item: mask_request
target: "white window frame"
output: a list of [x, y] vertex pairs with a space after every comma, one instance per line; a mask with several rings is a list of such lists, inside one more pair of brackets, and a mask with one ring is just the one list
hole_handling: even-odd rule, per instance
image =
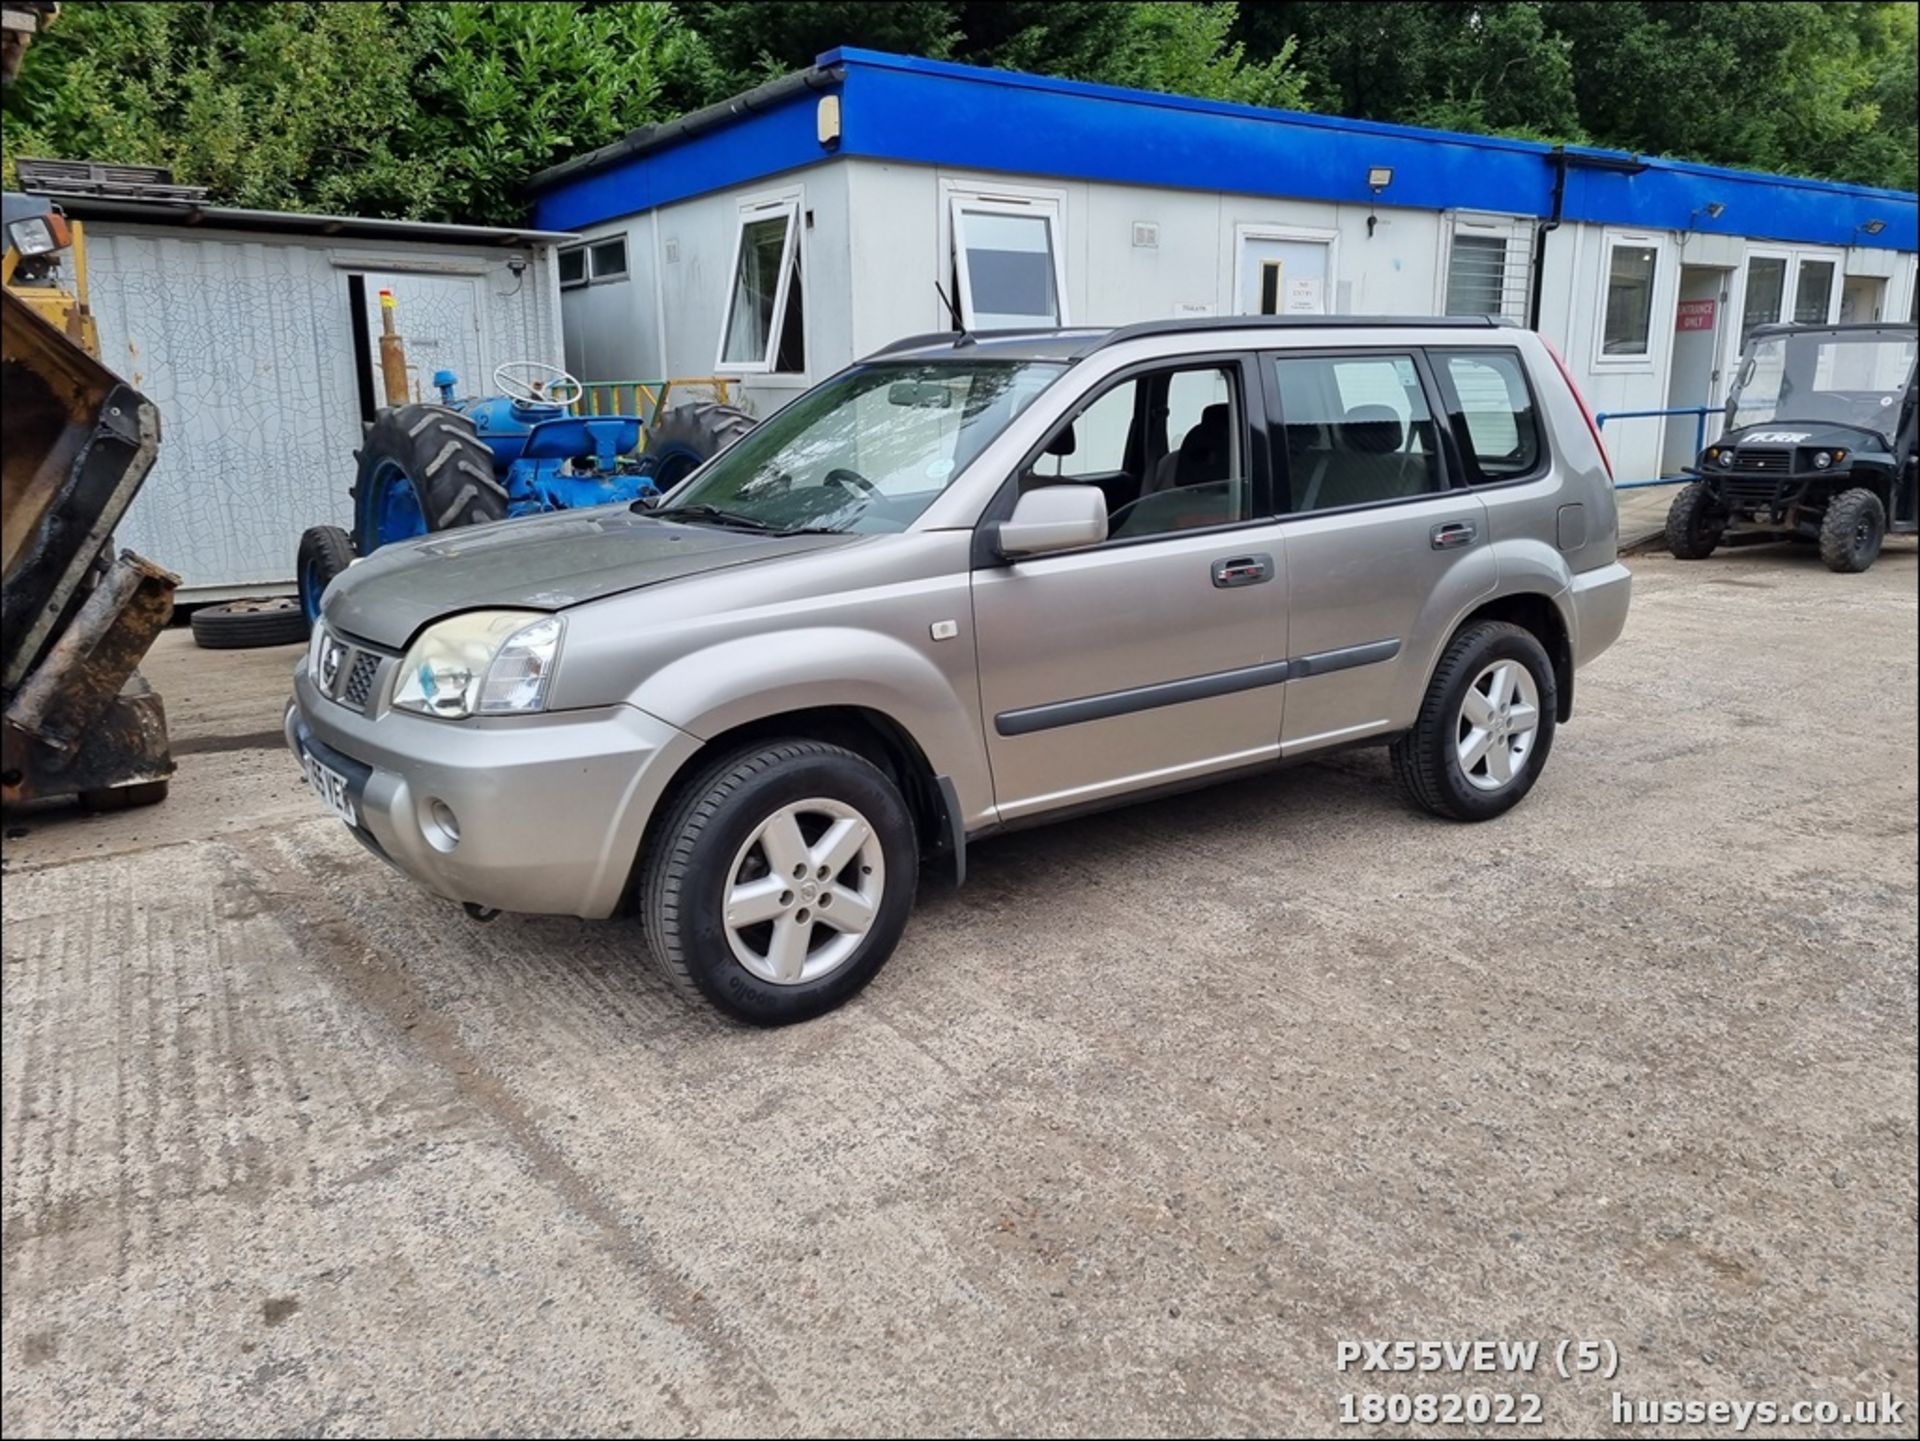
[[[1671, 294], [1672, 278], [1668, 272], [1677, 268], [1668, 265], [1668, 248], [1662, 236], [1657, 233], [1607, 230], [1603, 233], [1597, 282], [1598, 303], [1593, 313], [1591, 370], [1596, 373], [1658, 373], [1671, 346], [1670, 325], [1663, 342], [1662, 316], [1667, 312], [1663, 303]], [[1630, 354], [1608, 353], [1604, 350], [1607, 307], [1611, 287], [1612, 255], [1616, 249], [1652, 249], [1654, 258], [1650, 292], [1646, 350]]]
[[1258, 296], [1246, 297], [1243, 288], [1246, 248], [1249, 241], [1266, 240], [1289, 242], [1324, 243], [1327, 247], [1327, 272], [1324, 291], [1325, 309], [1323, 313], [1330, 317], [1337, 313], [1336, 303], [1338, 292], [1340, 231], [1336, 229], [1261, 223], [1244, 223], [1235, 225], [1232, 262], [1234, 315], [1257, 315]]
[[1502, 301], [1506, 299], [1509, 285], [1517, 267], [1519, 272], [1521, 297], [1518, 314], [1506, 316], [1520, 325], [1525, 326], [1532, 281], [1532, 224], [1510, 216], [1459, 212], [1450, 217], [1436, 278], [1433, 314], [1446, 317], [1455, 243], [1462, 236], [1501, 241], [1504, 245], [1500, 291]]
[[[588, 240], [585, 247], [587, 258], [586, 265], [589, 283], [617, 283], [629, 280], [631, 276], [631, 249], [627, 233], [622, 230]], [[615, 242], [621, 244], [622, 270], [604, 275], [599, 272], [595, 258], [595, 251], [600, 247]]]
[[[962, 325], [969, 331], [976, 329], [969, 260], [964, 242], [963, 212], [1044, 219], [1047, 224], [1058, 316], [1054, 324], [1064, 328], [1071, 324], [1066, 283], [1065, 192], [1016, 186], [975, 186], [942, 182], [941, 253], [937, 274], [944, 291], [949, 276], [957, 272], [959, 294], [950, 298], [960, 308]], [[951, 325], [951, 315], [945, 315], [941, 324]]]
[[[563, 247], [556, 252], [555, 273], [560, 289], [567, 290], [582, 288], [591, 283], [591, 265], [589, 255], [590, 243]], [[580, 256], [581, 274], [579, 278], [570, 280], [560, 276], [560, 258], [576, 254]]]
[[[715, 374], [770, 375], [799, 378], [806, 374], [807, 361], [804, 334], [802, 369], [798, 372], [774, 372], [773, 367], [780, 347], [796, 253], [801, 263], [803, 326], [808, 308], [805, 284], [807, 267], [805, 250], [796, 251], [802, 244], [803, 197], [796, 190], [778, 195], [747, 198], [740, 203], [737, 214], [732, 258], [726, 272], [726, 289], [716, 354]], [[728, 361], [725, 356], [734, 308], [738, 298], [738, 278], [748, 224], [765, 220], [784, 214], [787, 225], [768, 335], [762, 361]]]

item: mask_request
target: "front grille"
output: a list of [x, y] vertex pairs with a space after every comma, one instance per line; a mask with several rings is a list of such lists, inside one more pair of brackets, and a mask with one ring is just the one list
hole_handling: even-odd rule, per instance
[[383, 662], [387, 655], [329, 632], [322, 641], [315, 683], [330, 700], [365, 714], [371, 711]]
[[1792, 452], [1787, 450], [1738, 448], [1735, 457], [1735, 469], [1756, 473], [1784, 474], [1792, 471]]
[[1779, 481], [1730, 475], [1722, 477], [1720, 482], [1724, 495], [1729, 503], [1742, 506], [1769, 505], [1776, 503], [1781, 487]]
[[379, 668], [380, 655], [369, 651], [358, 651], [354, 658], [340, 697], [348, 705], [364, 712], [373, 692], [374, 680]]

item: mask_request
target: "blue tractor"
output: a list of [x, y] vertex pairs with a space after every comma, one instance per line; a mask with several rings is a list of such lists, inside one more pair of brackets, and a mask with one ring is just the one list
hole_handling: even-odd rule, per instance
[[304, 532], [296, 561], [301, 609], [311, 625], [328, 582], [356, 558], [387, 544], [457, 527], [552, 511], [623, 502], [665, 491], [751, 428], [753, 420], [735, 407], [714, 402], [678, 405], [647, 429], [644, 453], [639, 453], [643, 424], [637, 415], [574, 415], [586, 387], [565, 370], [538, 362], [518, 361], [498, 365], [492, 374], [499, 394], [456, 401], [457, 376], [445, 369], [433, 376], [442, 400], [382, 409], [367, 429], [353, 488], [353, 530], [321, 525]]

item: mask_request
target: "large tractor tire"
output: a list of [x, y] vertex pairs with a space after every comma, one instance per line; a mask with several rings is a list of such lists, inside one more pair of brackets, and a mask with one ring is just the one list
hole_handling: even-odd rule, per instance
[[333, 578], [345, 570], [354, 559], [353, 542], [347, 532], [339, 527], [323, 525], [309, 528], [302, 536], [297, 551], [296, 575], [302, 610], [309, 625], [319, 619], [321, 597]]
[[651, 480], [663, 492], [671, 489], [701, 464], [725, 450], [754, 427], [755, 419], [737, 407], [711, 402], [695, 402], [674, 407], [651, 429], [643, 455], [651, 464]]
[[358, 465], [354, 487], [356, 549], [365, 556], [382, 546], [446, 529], [500, 520], [506, 517], [507, 493], [494, 474], [491, 451], [476, 436], [471, 418], [446, 406], [415, 404], [380, 411], [356, 457]]

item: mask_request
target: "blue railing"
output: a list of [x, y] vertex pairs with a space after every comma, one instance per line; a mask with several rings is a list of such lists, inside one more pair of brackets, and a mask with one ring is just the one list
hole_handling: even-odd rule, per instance
[[[1697, 456], [1704, 447], [1707, 420], [1709, 416], [1718, 412], [1719, 407], [1700, 406], [1647, 410], [1602, 412], [1595, 415], [1596, 425], [1603, 430], [1609, 420], [1664, 418], [1680, 416], [1694, 416], [1696, 423], [1696, 435], [1693, 453]], [[1685, 476], [1671, 476], [1648, 480], [1617, 482], [1615, 488], [1619, 490], [1645, 488], [1683, 483], [1690, 478]]]

